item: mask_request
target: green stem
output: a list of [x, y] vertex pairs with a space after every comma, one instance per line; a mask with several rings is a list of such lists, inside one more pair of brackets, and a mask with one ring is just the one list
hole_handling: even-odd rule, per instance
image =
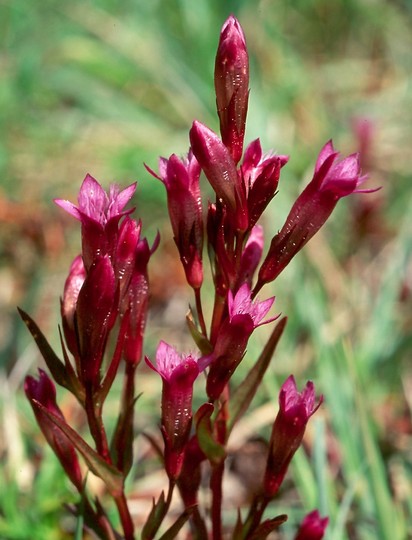
[[111, 458], [107, 438], [102, 419], [102, 406], [100, 403], [96, 403], [92, 386], [88, 384], [85, 389], [86, 390], [85, 401], [85, 408], [90, 432], [95, 442], [97, 452], [109, 463], [111, 463]]
[[197, 314], [202, 333], [205, 338], [207, 338], [207, 331], [204, 318], [201, 299], [200, 288], [196, 288], [198, 289], [194, 289], [196, 305]]

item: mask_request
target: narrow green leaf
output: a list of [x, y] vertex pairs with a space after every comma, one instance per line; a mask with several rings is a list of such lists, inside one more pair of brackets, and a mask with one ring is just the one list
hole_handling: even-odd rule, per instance
[[204, 403], [195, 414], [195, 419], [196, 431], [200, 448], [204, 453], [212, 464], [218, 464], [225, 458], [226, 454], [224, 447], [214, 439], [212, 430], [211, 417], [214, 411], [214, 406], [210, 403]]
[[194, 341], [199, 349], [203, 355], [207, 355], [211, 353], [213, 349], [212, 345], [210, 343], [198, 329], [194, 321], [193, 313], [190, 307], [186, 317], [186, 322], [189, 330]]
[[92, 448], [63, 420], [49, 410], [36, 400], [31, 401], [37, 407], [60, 429], [73, 445], [76, 449], [84, 458], [89, 468], [93, 473], [104, 481], [110, 493], [114, 497], [118, 496], [122, 493], [123, 485], [123, 477], [120, 471], [112, 465], [108, 463]]
[[235, 424], [248, 408], [259, 387], [265, 373], [268, 367], [279, 340], [283, 332], [287, 322], [287, 317], [283, 317], [275, 327], [268, 341], [259, 358], [244, 380], [234, 391], [231, 397], [229, 406], [230, 414], [230, 419], [228, 425], [228, 432], [229, 434]]
[[271, 519], [266, 520], [258, 526], [254, 533], [248, 537], [248, 540], [265, 540], [270, 533], [274, 531], [289, 518], [284, 514]]
[[187, 522], [194, 510], [196, 506], [192, 506], [185, 509], [184, 511], [178, 518], [175, 522], [158, 540], [173, 540], [177, 538], [177, 535], [182, 527]]
[[25, 312], [21, 309], [17, 308], [20, 315], [36, 343], [56, 383], [66, 388], [75, 395], [77, 396], [75, 380], [69, 374], [64, 364], [55, 353], [33, 319]]
[[243, 540], [243, 526], [241, 514], [240, 510], [238, 507], [237, 515], [237, 519], [233, 532], [232, 536], [232, 540]]
[[78, 512], [76, 518], [76, 525], [74, 537], [74, 540], [82, 540], [83, 536], [84, 519], [85, 507], [85, 497], [86, 499], [85, 490], [81, 495], [81, 500], [79, 505], [78, 506]]
[[110, 445], [111, 454], [114, 462], [123, 473], [125, 478], [126, 478], [133, 464], [133, 451], [134, 429], [134, 408], [135, 404], [142, 394], [141, 393], [133, 399], [133, 400], [125, 410], [120, 412]]
[[153, 536], [158, 529], [160, 524], [163, 519], [166, 506], [165, 495], [163, 491], [162, 492], [157, 503], [153, 499], [153, 505], [149, 515], [141, 533], [141, 540], [152, 540]]

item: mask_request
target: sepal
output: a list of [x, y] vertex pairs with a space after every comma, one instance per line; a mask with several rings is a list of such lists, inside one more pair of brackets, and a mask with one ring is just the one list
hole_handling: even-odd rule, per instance
[[214, 406], [210, 403], [204, 403], [195, 414], [195, 421], [196, 431], [200, 448], [208, 459], [213, 465], [217, 465], [225, 459], [226, 453], [223, 445], [218, 442], [214, 436], [212, 426], [211, 417], [214, 411]]

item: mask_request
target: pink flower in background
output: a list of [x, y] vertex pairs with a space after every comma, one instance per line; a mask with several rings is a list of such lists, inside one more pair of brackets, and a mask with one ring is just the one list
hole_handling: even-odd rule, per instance
[[291, 460], [302, 441], [308, 420], [316, 411], [323, 400], [322, 396], [316, 405], [315, 403], [316, 399], [314, 385], [310, 380], [304, 389], [301, 393], [297, 391], [296, 383], [292, 374], [284, 383], [281, 388], [279, 395], [279, 411], [273, 425], [269, 449], [267, 467], [265, 475], [265, 495], [271, 497], [276, 494], [284, 478]]
[[297, 533], [294, 540], [321, 540], [324, 535], [329, 521], [328, 517], [321, 518], [318, 510], [314, 510], [305, 516]]

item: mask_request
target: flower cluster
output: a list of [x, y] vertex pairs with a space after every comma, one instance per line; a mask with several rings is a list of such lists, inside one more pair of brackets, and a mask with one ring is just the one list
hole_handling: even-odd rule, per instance
[[[264, 285], [276, 279], [294, 257], [327, 220], [340, 198], [356, 192], [366, 177], [361, 175], [357, 153], [341, 159], [330, 141], [321, 149], [312, 179], [294, 203], [281, 230], [273, 236], [264, 258], [264, 234], [259, 220], [278, 189], [282, 168], [288, 163], [288, 156], [263, 152], [258, 138], [243, 149], [249, 92], [249, 63], [245, 37], [238, 21], [231, 15], [222, 27], [215, 65], [215, 87], [220, 136], [199, 121], [194, 121], [189, 133], [190, 148], [186, 157], [160, 158], [158, 174], [146, 165], [147, 170], [165, 185], [171, 228], [188, 285], [194, 293], [195, 305], [187, 317], [188, 328], [194, 341], [194, 351], [183, 354], [161, 339], [153, 362], [146, 356], [146, 363], [162, 380], [160, 425], [163, 444], [153, 441], [162, 458], [169, 481], [168, 496], [160, 495], [142, 530], [142, 539], [154, 538], [167, 514], [175, 487], [179, 490], [185, 509], [162, 538], [174, 538], [186, 521], [190, 521], [189, 538], [223, 538], [222, 487], [230, 432], [255, 396], [286, 323], [286, 318], [278, 319], [263, 350], [245, 379], [236, 386], [231, 378], [244, 357], [252, 334], [263, 324], [273, 324], [280, 316], [269, 316], [275, 298], [257, 299]], [[59, 198], [54, 202], [81, 223], [82, 253], [72, 262], [61, 299], [62, 334], [61, 339], [63, 361], [55, 354], [34, 321], [22, 311], [23, 318], [34, 337], [54, 380], [74, 394], [85, 412], [94, 447], [90, 446], [66, 421], [56, 401], [55, 385], [43, 370], [38, 379], [27, 377], [24, 389], [45, 436], [83, 500], [76, 510], [83, 513], [85, 525], [102, 538], [120, 538], [99, 501], [90, 502], [78, 458], [82, 457], [89, 469], [103, 480], [117, 507], [125, 540], [135, 539], [134, 525], [123, 488], [132, 464], [133, 418], [135, 401], [135, 374], [143, 354], [143, 342], [149, 299], [148, 263], [159, 242], [158, 236], [151, 247], [141, 235], [142, 224], [129, 216], [134, 209], [124, 209], [135, 193], [135, 183], [123, 190], [112, 184], [107, 194], [95, 179], [87, 175], [80, 189], [77, 206]], [[280, 489], [293, 456], [301, 444], [308, 421], [323, 401], [316, 398], [312, 381], [300, 393], [291, 375], [280, 388], [278, 412], [273, 424], [264, 476], [244, 521], [239, 513], [234, 538], [265, 538], [280, 526], [287, 516], [262, 519], [265, 511]], [[114, 380], [123, 373], [124, 384], [118, 421], [109, 442], [101, 411]], [[214, 290], [214, 302], [210, 322], [205, 319], [201, 292], [204, 280], [203, 244], [207, 244]], [[305, 518], [295, 538], [322, 538], [328, 521], [315, 510]], [[198, 496], [204, 464], [209, 464], [211, 501], [208, 511], [200, 510]], [[207, 398], [196, 411], [193, 404], [194, 382], [203, 371]], [[203, 172], [214, 193], [213, 199], [205, 202], [199, 180]]]

